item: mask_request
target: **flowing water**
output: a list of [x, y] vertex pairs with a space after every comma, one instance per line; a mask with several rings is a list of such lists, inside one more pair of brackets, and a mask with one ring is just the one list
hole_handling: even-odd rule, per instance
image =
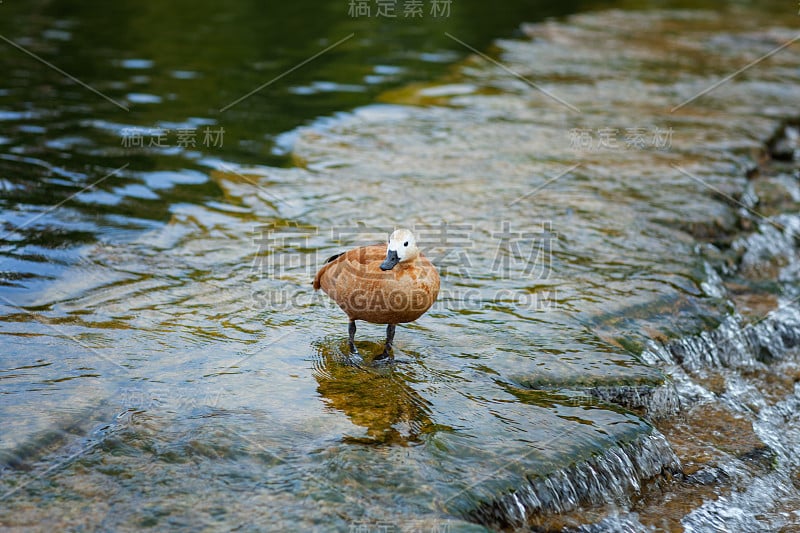
[[[79, 8], [52, 1], [0, 5], [6, 79], [0, 89], [0, 179], [2, 183], [0, 409], [0, 524], [7, 528], [407, 531], [555, 530], [792, 531], [800, 526], [800, 316], [798, 86], [800, 70], [796, 5], [663, 6], [573, 2], [558, 9], [519, 1], [498, 12], [481, 3], [455, 0], [447, 17], [349, 17], [347, 3], [221, 7], [212, 2], [84, 4]], [[394, 366], [371, 363], [382, 347], [383, 327], [361, 324], [356, 338], [360, 356], [348, 354], [345, 315], [309, 284], [324, 259], [346, 247], [383, 240], [394, 226], [410, 226], [442, 275], [440, 300], [420, 321], [397, 328]]]

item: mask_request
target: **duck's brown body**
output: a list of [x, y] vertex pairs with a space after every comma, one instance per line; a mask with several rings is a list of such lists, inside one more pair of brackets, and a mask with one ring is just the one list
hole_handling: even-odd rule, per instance
[[437, 271], [431, 262], [421, 254], [411, 261], [399, 263], [390, 270], [381, 270], [380, 266], [387, 253], [386, 244], [378, 244], [354, 249], [332, 258], [317, 273], [313, 283], [314, 289], [321, 289], [333, 299], [352, 321], [359, 320], [380, 324], [394, 324], [412, 322], [424, 314], [433, 304], [438, 296], [440, 281]]

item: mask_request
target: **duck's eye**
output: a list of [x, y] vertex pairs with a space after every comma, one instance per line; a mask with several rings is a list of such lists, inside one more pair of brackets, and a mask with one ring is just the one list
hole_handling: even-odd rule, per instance
[[404, 241], [404, 247], [407, 247], [409, 243], [408, 242], [407, 240], [405, 243]]

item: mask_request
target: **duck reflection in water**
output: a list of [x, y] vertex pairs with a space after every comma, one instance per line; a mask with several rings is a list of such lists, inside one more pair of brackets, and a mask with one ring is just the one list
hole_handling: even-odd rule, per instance
[[368, 444], [390, 444], [411, 445], [421, 442], [421, 437], [435, 430], [429, 405], [409, 384], [410, 376], [392, 367], [377, 368], [367, 365], [361, 366], [342, 351], [339, 341], [329, 340], [316, 344], [317, 356], [315, 361], [314, 376], [318, 383], [317, 390], [326, 404], [332, 408], [342, 412], [356, 425], [366, 428], [365, 435], [344, 437], [345, 442]]

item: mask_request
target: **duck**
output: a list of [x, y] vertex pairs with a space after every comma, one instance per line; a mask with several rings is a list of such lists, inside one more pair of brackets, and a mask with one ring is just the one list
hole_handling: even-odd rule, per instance
[[403, 228], [394, 231], [389, 237], [388, 242], [355, 248], [329, 257], [313, 279], [313, 289], [321, 289], [342, 309], [349, 319], [349, 348], [352, 353], [358, 353], [355, 345], [356, 321], [360, 320], [376, 324], [387, 324], [385, 348], [374, 360], [393, 359], [393, 343], [397, 324], [414, 322], [431, 308], [438, 296], [440, 285], [439, 275], [433, 263], [424, 256], [417, 246], [413, 231]]

